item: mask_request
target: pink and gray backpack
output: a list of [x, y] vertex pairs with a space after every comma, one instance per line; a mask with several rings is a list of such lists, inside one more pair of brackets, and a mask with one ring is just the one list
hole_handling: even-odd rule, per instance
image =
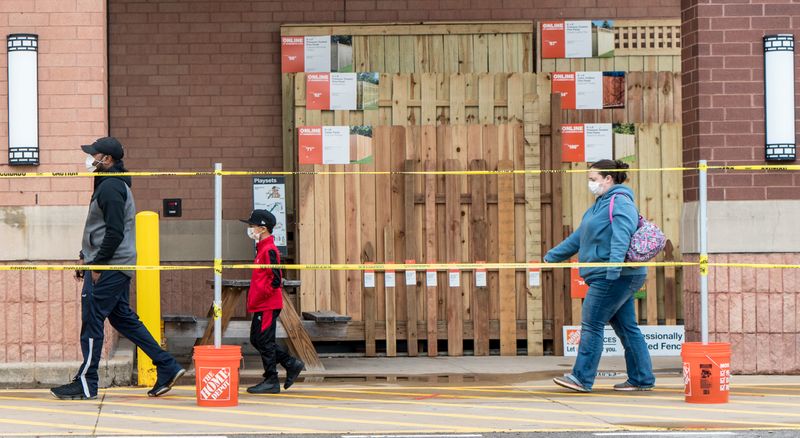
[[[637, 230], [633, 233], [628, 251], [627, 250], [625, 261], [636, 262], [646, 262], [656, 257], [664, 248], [666, 244], [666, 238], [664, 233], [653, 223], [639, 215], [638, 226]], [[610, 202], [609, 213], [610, 222], [613, 222], [613, 218], [614, 200], [617, 194], [613, 194]]]

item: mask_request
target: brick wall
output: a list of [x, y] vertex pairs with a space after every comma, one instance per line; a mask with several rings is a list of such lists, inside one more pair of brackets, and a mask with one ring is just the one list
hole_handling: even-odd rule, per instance
[[[741, 164], [764, 163], [763, 35], [777, 33], [790, 33], [800, 26], [800, 4], [789, 0], [766, 2], [759, 0], [733, 1], [701, 0], [683, 0], [682, 7], [684, 162], [688, 165], [695, 165], [700, 158], [718, 164]], [[725, 174], [716, 172], [709, 176], [709, 200], [724, 200], [800, 199], [800, 174], [749, 174], [745, 173]], [[697, 199], [697, 176], [689, 173], [684, 180], [685, 200], [692, 201]], [[796, 87], [800, 86], [800, 70], [795, 69]]]
[[[794, 270], [710, 267], [709, 272], [709, 342], [730, 342], [732, 349], [732, 367], [735, 372], [745, 374], [783, 374], [800, 372], [800, 296], [800, 274]], [[686, 293], [684, 304], [687, 340], [700, 341], [699, 284], [697, 269], [687, 269], [684, 276]], [[794, 253], [784, 254], [735, 254], [713, 255], [711, 261], [719, 263], [745, 263], [800, 264], [800, 254]]]
[[[3, 1], [3, 12], [0, 16], [0, 34], [19, 33], [35, 33], [39, 35], [38, 69], [40, 166], [35, 171], [74, 171], [83, 169], [84, 155], [78, 146], [107, 133], [107, 84], [105, 47], [106, 23], [105, 0], [49, 0], [27, 1]], [[88, 179], [74, 179], [65, 184], [49, 179], [1, 179], [0, 184], [0, 205], [74, 205], [88, 203], [91, 183]], [[4, 52], [0, 60], [0, 114], [0, 171], [7, 172], [13, 169], [8, 164], [7, 58]], [[34, 170], [29, 167], [14, 167], [13, 171]]]
[[[5, 51], [0, 58], [0, 171], [74, 171], [83, 169], [84, 155], [78, 146], [107, 133], [106, 13], [105, 0], [20, 0], [3, 2], [0, 17], [0, 34], [21, 33], [35, 33], [39, 35], [38, 67], [40, 167], [8, 167], [7, 59]], [[4, 309], [0, 322], [0, 362], [70, 361], [79, 359], [80, 303], [79, 285], [68, 272], [0, 272], [0, 308]], [[0, 213], [4, 214], [4, 225], [9, 225], [8, 217], [13, 217], [18, 227], [30, 226], [19, 206], [40, 206], [51, 210], [57, 217], [59, 209], [88, 203], [92, 182], [87, 179], [62, 180], [40, 179], [0, 180]], [[4, 236], [4, 245], [10, 241]]]
[[[500, 0], [496, 1], [412, 0], [320, 0], [313, 1], [205, 0], [154, 1], [138, 0], [109, 0], [111, 88], [111, 131], [129, 147], [129, 169], [207, 170], [218, 160], [228, 169], [260, 169], [279, 170], [282, 166], [279, 26], [283, 22], [321, 22], [455, 20], [485, 20], [604, 17], [677, 17], [680, 11], [678, 0], [588, 0], [572, 1], [567, 8], [562, 0]], [[210, 178], [153, 179], [137, 178], [134, 188], [139, 209], [160, 210], [162, 197], [184, 197], [184, 217], [190, 219], [211, 219], [212, 191]], [[225, 219], [245, 216], [252, 202], [248, 178], [227, 177], [225, 181]]]

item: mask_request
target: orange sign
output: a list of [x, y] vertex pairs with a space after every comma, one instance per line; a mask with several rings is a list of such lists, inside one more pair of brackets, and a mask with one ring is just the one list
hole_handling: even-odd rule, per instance
[[585, 298], [588, 291], [589, 287], [579, 273], [579, 268], [571, 268], [571, 278], [570, 285], [571, 283], [570, 292], [571, 298]]
[[323, 160], [323, 138], [321, 126], [298, 127], [298, 152], [299, 164], [322, 164]]
[[303, 36], [297, 37], [281, 37], [281, 68], [283, 73], [298, 72], [303, 72], [305, 67], [304, 62], [304, 49], [305, 45]]
[[310, 73], [307, 75], [306, 90], [306, 108], [313, 110], [326, 110], [330, 109], [330, 100], [331, 96], [330, 83], [330, 73]]
[[562, 21], [544, 21], [541, 26], [542, 52], [542, 59], [562, 58], [566, 58], [565, 27], [565, 21], [561, 20]]
[[561, 93], [561, 99], [562, 109], [576, 109], [576, 72], [555, 72], [551, 74], [552, 83], [552, 92], [557, 92]]
[[585, 145], [584, 124], [562, 124], [562, 162], [585, 162]]

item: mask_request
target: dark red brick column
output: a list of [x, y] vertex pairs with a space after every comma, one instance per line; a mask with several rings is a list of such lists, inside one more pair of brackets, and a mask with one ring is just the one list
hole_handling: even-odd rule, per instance
[[[764, 83], [762, 37], [767, 34], [790, 33], [800, 28], [800, 4], [789, 0], [765, 2], [755, 1], [682, 0], [683, 128], [684, 164], [694, 167], [700, 159], [709, 160], [710, 164], [764, 164]], [[800, 306], [799, 273], [791, 269], [757, 269], [750, 267], [716, 267], [709, 270], [709, 335], [711, 342], [731, 342], [733, 353], [731, 365], [736, 373], [800, 373], [800, 325], [797, 310]], [[709, 173], [709, 250], [711, 263], [797, 264], [800, 260], [794, 229], [800, 205], [800, 172], [713, 172]], [[694, 267], [684, 271], [684, 311], [687, 339], [695, 342], [700, 339], [699, 271]], [[682, 224], [684, 234], [691, 235], [696, 228], [698, 175], [689, 171], [684, 178], [685, 212]], [[684, 260], [697, 262], [697, 246], [693, 238], [682, 239]]]
[[[744, 1], [682, 0], [682, 60], [683, 82], [684, 163], [689, 166], [696, 165], [698, 160], [705, 159], [717, 164], [737, 164], [764, 163], [764, 81], [762, 37], [767, 34], [788, 33], [800, 28], [800, 4], [787, 0], [768, 3], [756, 0]], [[757, 200], [800, 199], [800, 174], [761, 174], [745, 173], [727, 174], [717, 173], [709, 177], [709, 200]], [[697, 200], [697, 180], [695, 175], [687, 175], [684, 182], [685, 200], [690, 201]], [[800, 75], [796, 71], [795, 79], [800, 81]]]

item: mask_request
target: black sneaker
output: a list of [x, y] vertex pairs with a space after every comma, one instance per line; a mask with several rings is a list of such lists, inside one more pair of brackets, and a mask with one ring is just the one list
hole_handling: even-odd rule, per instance
[[256, 385], [247, 388], [247, 392], [253, 394], [280, 394], [280, 385], [278, 381], [271, 381], [265, 380], [260, 383]]
[[627, 381], [624, 382], [614, 385], [613, 389], [616, 391], [623, 391], [627, 392], [640, 391], [653, 391], [654, 385], [641, 386], [637, 386]]
[[286, 377], [284, 385], [284, 389], [287, 389], [292, 386], [295, 380], [300, 374], [303, 370], [305, 365], [303, 361], [299, 359], [295, 359], [292, 365], [286, 369]]
[[149, 397], [157, 397], [169, 392], [172, 388], [182, 376], [187, 372], [182, 368], [167, 378], [162, 378], [162, 376], [158, 376], [157, 381], [153, 388], [147, 392]]
[[51, 389], [50, 392], [55, 398], [62, 400], [93, 400], [97, 398], [97, 394], [87, 396], [84, 390], [82, 383], [76, 379], [70, 383], [57, 387]]

